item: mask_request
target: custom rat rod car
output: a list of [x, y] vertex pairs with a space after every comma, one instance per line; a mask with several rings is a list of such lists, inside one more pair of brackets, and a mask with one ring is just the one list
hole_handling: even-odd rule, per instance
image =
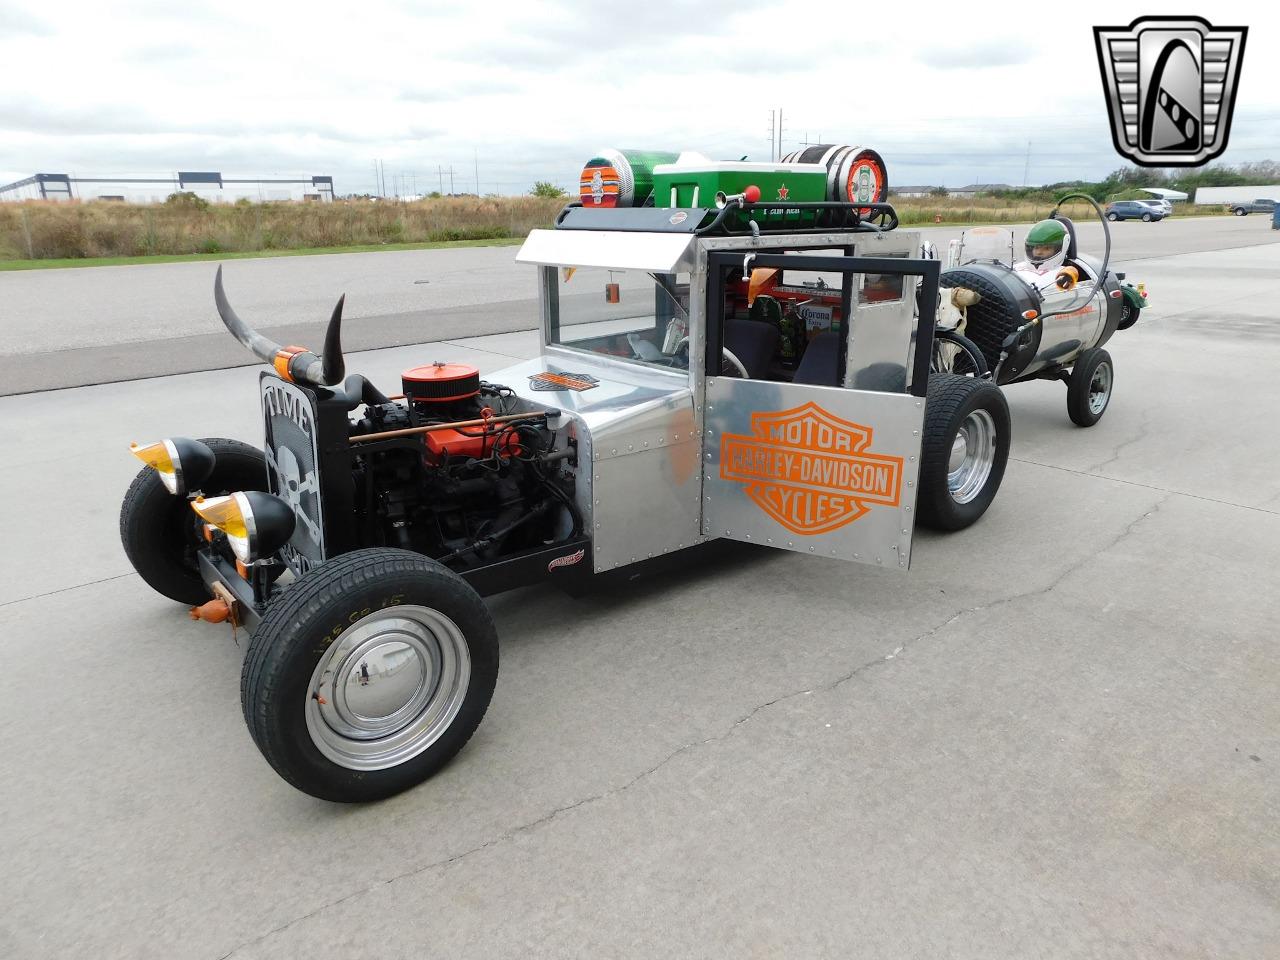
[[[120, 523], [125, 550], [145, 582], [204, 618], [250, 632], [241, 681], [242, 710], [253, 739], [271, 766], [297, 789], [334, 801], [362, 801], [388, 796], [428, 778], [465, 745], [485, 713], [496, 683], [499, 642], [481, 596], [540, 581], [570, 586], [720, 537], [906, 571], [916, 522], [955, 530], [977, 521], [997, 493], [1009, 448], [1009, 412], [999, 388], [987, 380], [929, 372], [940, 263], [919, 258], [919, 236], [895, 230], [892, 208], [835, 202], [757, 203], [754, 189], [704, 208], [566, 208], [555, 229], [533, 231], [517, 256], [540, 276], [542, 349], [538, 357], [486, 376], [459, 362], [428, 363], [405, 371], [393, 397], [359, 375], [346, 376], [340, 342], [342, 300], [334, 311], [321, 354], [276, 344], [244, 323], [227, 301], [219, 268], [214, 297], [226, 328], [271, 367], [259, 379], [265, 451], [232, 440], [174, 438], [133, 448], [146, 465], [125, 496]], [[784, 289], [814, 292], [802, 329], [784, 329], [778, 311], [756, 306], [766, 276]]]
[[[1145, 285], [1126, 282], [1125, 274], [1109, 271], [1111, 242], [1109, 223], [1096, 202], [1081, 193], [1064, 196], [1048, 218], [1033, 225], [1025, 237], [1025, 259], [1016, 260], [1011, 229], [987, 226], [969, 229], [949, 246], [948, 265], [939, 278], [942, 290], [935, 333], [935, 370], [971, 373], [1003, 385], [1037, 379], [1062, 380], [1067, 386], [1067, 408], [1072, 422], [1086, 428], [1099, 422], [1111, 400], [1115, 379], [1113, 358], [1103, 347], [1117, 331], [1134, 326], [1148, 301]], [[1102, 260], [1079, 251], [1075, 224], [1058, 210], [1068, 198], [1092, 204], [1106, 240]]]

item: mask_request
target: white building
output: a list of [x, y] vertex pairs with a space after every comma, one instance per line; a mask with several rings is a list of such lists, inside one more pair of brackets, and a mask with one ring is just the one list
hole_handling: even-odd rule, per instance
[[1207, 204], [1228, 205], [1238, 203], [1249, 203], [1256, 199], [1280, 200], [1280, 184], [1270, 185], [1215, 187], [1205, 187], [1197, 188], [1194, 203], [1199, 204]]
[[318, 176], [290, 178], [225, 176], [220, 172], [183, 171], [172, 174], [146, 177], [75, 176], [66, 174], [41, 173], [0, 187], [0, 201], [47, 199], [109, 200], [139, 204], [163, 202], [171, 193], [190, 192], [216, 203], [232, 203], [242, 198], [256, 202], [271, 201], [332, 201], [334, 197], [332, 176]]

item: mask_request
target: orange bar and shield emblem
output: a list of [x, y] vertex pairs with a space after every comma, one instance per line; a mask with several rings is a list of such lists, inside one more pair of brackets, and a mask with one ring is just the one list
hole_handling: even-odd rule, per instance
[[871, 453], [872, 428], [839, 418], [812, 402], [785, 411], [753, 413], [751, 419], [752, 436], [724, 433], [720, 449], [720, 478], [745, 484], [747, 495], [778, 523], [797, 535], [826, 534], [860, 518], [874, 505], [898, 506], [900, 500], [904, 458]]

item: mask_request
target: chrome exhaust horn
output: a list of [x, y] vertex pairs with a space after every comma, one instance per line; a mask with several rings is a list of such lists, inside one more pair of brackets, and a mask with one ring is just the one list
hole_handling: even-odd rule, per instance
[[214, 291], [215, 301], [220, 317], [231, 334], [259, 359], [270, 365], [286, 380], [327, 387], [340, 383], [345, 375], [345, 365], [341, 345], [341, 324], [345, 295], [339, 298], [330, 319], [326, 332], [322, 357], [300, 347], [282, 346], [248, 326], [236, 313], [227, 299], [222, 280], [222, 265], [217, 268]]

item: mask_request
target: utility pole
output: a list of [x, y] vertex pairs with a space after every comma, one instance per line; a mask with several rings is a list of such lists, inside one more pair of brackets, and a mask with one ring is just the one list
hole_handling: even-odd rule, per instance
[[474, 148], [475, 176], [475, 185], [476, 183], [475, 191], [477, 198], [480, 196], [478, 165], [478, 148]]
[[439, 192], [442, 196], [444, 192], [443, 185], [443, 170], [442, 166], [438, 165], [439, 187]]
[[1026, 159], [1024, 167], [1023, 185], [1025, 188], [1028, 184], [1030, 163], [1031, 159], [1031, 148], [1032, 144], [1031, 140], [1028, 140], [1027, 145]]
[[776, 111], [771, 109], [770, 112], [770, 128], [769, 132], [770, 152], [770, 160], [774, 160], [775, 152], [776, 120]]
[[454, 195], [455, 191], [454, 184], [454, 169], [451, 164], [449, 171], [450, 177], [450, 195]]
[[782, 108], [778, 108], [778, 124], [777, 147], [777, 153], [776, 160], [780, 160], [783, 154], [782, 145], [782, 137], [784, 129], [783, 124], [783, 112]]

